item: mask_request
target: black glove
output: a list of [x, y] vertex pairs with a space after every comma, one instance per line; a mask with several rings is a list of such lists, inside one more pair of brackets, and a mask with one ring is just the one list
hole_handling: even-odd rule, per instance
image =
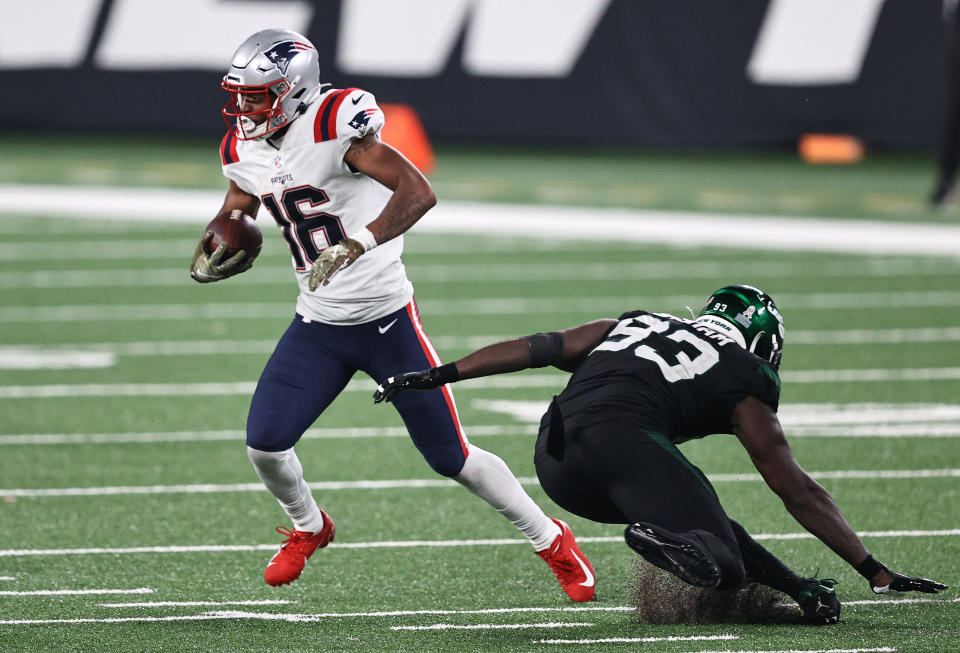
[[930, 579], [915, 577], [911, 577], [887, 570], [894, 579], [889, 585], [881, 587], [875, 587], [871, 585], [872, 591], [877, 594], [886, 594], [895, 595], [902, 592], [913, 591], [917, 591], [925, 593], [936, 593], [949, 588], [944, 584]]
[[385, 401], [390, 402], [401, 390], [419, 390], [423, 391], [435, 389], [445, 384], [459, 380], [459, 376], [454, 362], [440, 367], [434, 367], [427, 370], [416, 372], [410, 372], [389, 378], [383, 383], [379, 385], [373, 396], [375, 404]]

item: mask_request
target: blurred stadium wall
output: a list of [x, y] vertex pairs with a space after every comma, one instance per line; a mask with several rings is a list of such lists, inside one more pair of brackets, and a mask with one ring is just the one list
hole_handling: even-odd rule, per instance
[[286, 27], [306, 34], [320, 50], [321, 78], [339, 87], [356, 86], [373, 91], [380, 102], [406, 103], [415, 107], [432, 139], [688, 146], [783, 145], [810, 131], [852, 133], [875, 145], [908, 146], [933, 144], [937, 132], [944, 34], [941, 0], [316, 0], [32, 0], [4, 3], [0, 32], [0, 122], [3, 129], [116, 129], [170, 133], [222, 131], [220, 78], [236, 46], [249, 34], [265, 27]]

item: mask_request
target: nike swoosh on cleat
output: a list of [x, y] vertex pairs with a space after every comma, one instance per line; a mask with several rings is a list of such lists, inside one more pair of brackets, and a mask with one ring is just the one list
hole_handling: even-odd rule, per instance
[[571, 553], [581, 567], [586, 577], [585, 581], [578, 584], [584, 587], [590, 587], [594, 586], [595, 582], [594, 576], [590, 570], [589, 566], [585, 564], [583, 560], [573, 552], [571, 550]]
[[351, 101], [353, 105], [357, 105], [359, 101], [363, 98], [364, 94], [362, 94], [356, 98], [351, 99]]
[[395, 319], [385, 326], [378, 326], [378, 330], [380, 334], [384, 334], [397, 322], [398, 318], [395, 318]]

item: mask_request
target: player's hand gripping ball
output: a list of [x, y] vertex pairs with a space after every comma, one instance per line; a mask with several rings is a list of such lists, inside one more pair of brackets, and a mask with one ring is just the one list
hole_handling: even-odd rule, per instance
[[262, 245], [262, 234], [254, 219], [238, 210], [220, 212], [207, 226], [203, 236], [198, 244], [191, 266], [191, 276], [197, 281], [203, 283], [224, 279], [249, 269], [260, 252]]

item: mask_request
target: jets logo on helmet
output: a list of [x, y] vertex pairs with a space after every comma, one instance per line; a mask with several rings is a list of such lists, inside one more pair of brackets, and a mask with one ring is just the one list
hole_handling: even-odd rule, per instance
[[779, 367], [785, 333], [783, 319], [772, 298], [761, 290], [750, 285], [733, 285], [723, 287], [713, 293], [700, 313], [696, 321], [732, 338], [747, 350], [770, 362], [775, 367]]
[[[305, 111], [307, 106], [320, 95], [319, 62], [316, 50], [307, 38], [291, 30], [269, 29], [255, 33], [244, 41], [236, 51], [220, 86], [232, 96], [221, 112], [227, 124], [232, 130], [236, 121], [236, 137], [242, 141], [261, 138], [282, 128]], [[258, 108], [253, 110], [245, 108], [251, 103], [250, 97], [257, 100]]]

